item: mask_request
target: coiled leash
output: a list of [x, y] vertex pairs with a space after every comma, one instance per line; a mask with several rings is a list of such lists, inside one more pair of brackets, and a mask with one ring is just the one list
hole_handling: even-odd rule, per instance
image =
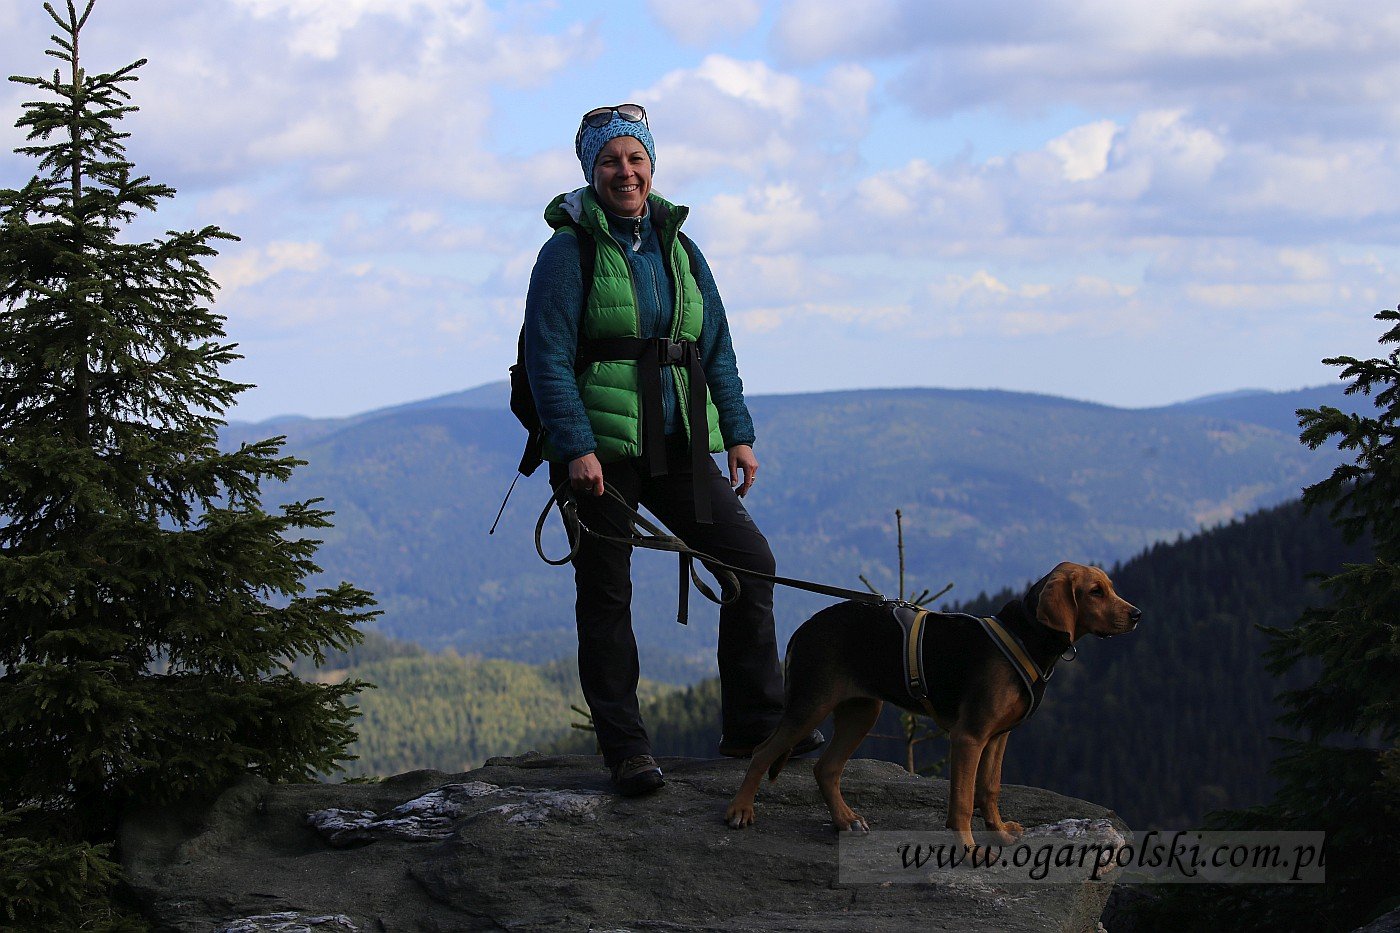
[[[693, 583], [703, 596], [720, 605], [729, 605], [738, 597], [740, 586], [733, 568], [688, 547], [680, 538], [669, 534], [631, 507], [615, 489], [605, 484], [603, 492], [618, 503], [628, 520], [629, 534], [625, 536], [606, 535], [591, 528], [578, 515], [577, 502], [567, 481], [555, 488], [537, 520], [534, 534], [536, 551], [547, 564], [559, 566], [571, 561], [578, 551], [585, 533], [601, 541], [677, 553], [680, 560], [677, 623], [688, 624], [689, 585]], [[543, 529], [552, 507], [557, 505], [569, 543], [569, 552], [560, 559], [551, 559], [544, 553], [542, 541]], [[693, 564], [697, 557], [707, 562], [721, 587], [721, 595], [717, 595], [699, 575]], [[643, 535], [636, 530], [640, 526], [647, 534]]]
[[[576, 555], [584, 534], [601, 541], [675, 553], [679, 556], [680, 564], [677, 623], [688, 624], [689, 585], [693, 582], [697, 590], [710, 601], [722, 606], [731, 604], [739, 596], [740, 584], [738, 577], [749, 577], [833, 597], [878, 605], [895, 605], [900, 603], [881, 594], [838, 587], [736, 567], [690, 547], [649, 520], [629, 504], [621, 494], [605, 483], [604, 494], [614, 499], [629, 523], [630, 534], [626, 536], [606, 535], [587, 526], [578, 515], [576, 501], [567, 481], [555, 488], [536, 522], [535, 543], [537, 553], [546, 563], [557, 566], [567, 563]], [[544, 553], [542, 541], [543, 529], [552, 508], [557, 506], [563, 521], [570, 549], [564, 557], [552, 560]], [[700, 560], [721, 584], [721, 595], [717, 595], [700, 577], [693, 563]], [[644, 535], [637, 532], [638, 526], [648, 533]]]

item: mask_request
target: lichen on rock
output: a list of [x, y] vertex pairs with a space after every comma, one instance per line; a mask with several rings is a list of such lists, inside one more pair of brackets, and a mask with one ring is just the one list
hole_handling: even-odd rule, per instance
[[[555, 819], [595, 819], [594, 812], [605, 797], [601, 793], [554, 789], [532, 790], [518, 786], [505, 787], [481, 781], [448, 784], [399, 805], [381, 815], [373, 811], [330, 808], [306, 814], [306, 822], [334, 847], [347, 848], [370, 844], [382, 838], [394, 838], [411, 841], [433, 841], [449, 838], [459, 820], [485, 812], [504, 814], [508, 823], [536, 825]], [[510, 802], [490, 807], [472, 807], [486, 797], [495, 798], [516, 798]]]
[[242, 918], [219, 928], [218, 933], [360, 933], [360, 929], [347, 917], [340, 915], [306, 917], [293, 911]]

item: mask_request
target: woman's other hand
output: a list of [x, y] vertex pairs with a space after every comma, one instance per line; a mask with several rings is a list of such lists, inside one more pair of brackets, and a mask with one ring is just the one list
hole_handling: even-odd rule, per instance
[[[728, 449], [728, 472], [731, 486], [736, 488], [737, 495], [741, 497], [745, 496], [754, 483], [758, 467], [758, 463], [752, 449], [749, 445], [739, 444]], [[740, 479], [741, 471], [743, 475], [742, 485]]]

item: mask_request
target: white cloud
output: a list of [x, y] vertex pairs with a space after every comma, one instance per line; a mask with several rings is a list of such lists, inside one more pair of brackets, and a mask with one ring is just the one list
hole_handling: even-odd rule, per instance
[[[736, 330], [746, 335], [760, 335], [795, 329], [807, 328], [819, 323], [834, 323], [844, 326], [856, 326], [885, 332], [904, 329], [901, 324], [909, 320], [912, 314], [910, 307], [902, 304], [885, 305], [865, 303], [801, 302], [756, 307], [741, 313], [736, 319]], [[835, 349], [828, 346], [827, 351]]]
[[1119, 127], [1111, 120], [1101, 120], [1072, 129], [1047, 143], [1046, 149], [1063, 163], [1065, 178], [1070, 181], [1086, 181], [1101, 176], [1107, 168], [1110, 149]]
[[659, 24], [680, 42], [695, 46], [705, 46], [727, 39], [734, 39], [752, 29], [760, 19], [763, 9], [758, 0], [707, 0], [701, 3], [690, 0], [649, 0], [646, 5]]
[[1125, 174], [1131, 174], [1139, 164], [1151, 178], [1144, 180], [1159, 189], [1189, 189], [1199, 193], [1204, 191], [1216, 170], [1229, 154], [1225, 142], [1214, 132], [1189, 121], [1184, 110], [1168, 111], [1146, 111], [1137, 116], [1127, 130], [1121, 142], [1121, 147], [1115, 154]]
[[195, 206], [195, 213], [201, 216], [226, 218], [232, 216], [245, 215], [259, 207], [259, 200], [256, 192], [244, 186], [227, 186], [213, 189], [201, 195]]
[[657, 116], [651, 121], [658, 145], [658, 184], [670, 184], [673, 177], [684, 183], [696, 178], [724, 176], [750, 182], [757, 179], [811, 178], [853, 163], [856, 145], [865, 133], [875, 81], [869, 70], [851, 64], [830, 69], [814, 84], [761, 63], [715, 54], [706, 56], [695, 68], [670, 71], [642, 93]]
[[1367, 143], [1324, 145], [1301, 138], [1280, 149], [1203, 126], [1183, 110], [1141, 112], [1124, 127], [1107, 120], [1086, 123], [1047, 141], [1042, 148], [977, 162], [957, 159], [938, 166], [920, 158], [854, 179], [843, 201], [812, 206], [828, 226], [814, 239], [848, 248], [883, 231], [891, 251], [949, 256], [972, 255], [1027, 259], [1035, 255], [1133, 251], [1152, 238], [1256, 235], [1305, 248], [1324, 235], [1355, 243], [1389, 242], [1400, 206], [1400, 159], [1395, 146]]
[[697, 214], [705, 219], [702, 226], [705, 230], [723, 231], [723, 235], [712, 238], [707, 254], [724, 255], [757, 252], [767, 254], [787, 252], [797, 246], [810, 243], [813, 232], [819, 229], [820, 219], [818, 211], [805, 202], [801, 191], [794, 184], [780, 184], [753, 188], [740, 194], [717, 196]]
[[808, 62], [838, 56], [866, 58], [882, 50], [895, 51], [905, 48], [911, 36], [901, 34], [902, 11], [897, 0], [864, 0], [859, 15], [852, 15], [851, 5], [843, 0], [797, 0], [785, 4], [774, 32], [774, 39], [781, 53], [797, 61]]
[[932, 115], [989, 107], [1015, 112], [1070, 105], [1110, 111], [1188, 107], [1251, 135], [1322, 132], [1365, 136], [1393, 133], [1400, 125], [1396, 90], [1400, 65], [1392, 51], [1400, 45], [1400, 10], [1386, 0], [1360, 0], [1342, 5], [1328, 0], [1244, 0], [1228, 3], [1194, 0], [1020, 0], [995, 4], [936, 4], [913, 0], [873, 0], [854, 18], [835, 0], [796, 0], [783, 8], [773, 38], [786, 61], [808, 64], [825, 61], [893, 61], [903, 72], [890, 86], [897, 96], [919, 112]]
[[315, 274], [326, 268], [329, 261], [323, 246], [316, 242], [272, 241], [261, 247], [227, 247], [223, 254], [211, 263], [210, 270], [221, 289], [222, 296], [226, 299], [237, 291], [256, 286], [284, 272]]
[[484, 0], [231, 0], [235, 5], [247, 9], [255, 18], [286, 21], [293, 26], [286, 38], [287, 46], [295, 53], [325, 60], [337, 57], [347, 34], [368, 20], [390, 20], [397, 24], [422, 23], [426, 48], [440, 48], [445, 41], [468, 39], [488, 33], [490, 17]]
[[1089, 330], [1121, 332], [1140, 325], [1136, 298], [1139, 290], [1134, 284], [1117, 282], [1096, 276], [1078, 276], [1062, 283], [1032, 282], [1009, 284], [983, 268], [970, 275], [950, 275], [928, 286], [929, 314], [923, 318], [922, 336], [964, 336], [978, 334], [1016, 339]]
[[[509, 197], [495, 178], [507, 159], [514, 179], [535, 183], [559, 164], [553, 153], [527, 158], [522, 169], [519, 153], [495, 148], [515, 141], [498, 131], [523, 118], [518, 114], [502, 121], [494, 96], [503, 91], [526, 93], [555, 79], [561, 71], [598, 54], [597, 37], [587, 24], [567, 23], [554, 31], [540, 29], [531, 10], [518, 7], [494, 8], [479, 0], [213, 0], [193, 4], [171, 0], [131, 0], [125, 17], [104, 16], [102, 4], [95, 11], [84, 40], [92, 69], [107, 68], [144, 56], [150, 60], [133, 89], [141, 111], [128, 118], [134, 157], [142, 169], [181, 188], [245, 183], [271, 172], [299, 176], [303, 190], [372, 192], [379, 195], [428, 190], [501, 201]], [[26, 41], [51, 31], [33, 17], [25, 18]], [[44, 67], [40, 49], [23, 50], [36, 67]], [[0, 37], [0, 53], [9, 56], [10, 37]]]

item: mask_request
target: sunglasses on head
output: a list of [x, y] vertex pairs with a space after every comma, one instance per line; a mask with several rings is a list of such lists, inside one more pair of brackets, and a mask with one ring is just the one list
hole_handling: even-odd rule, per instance
[[633, 103], [626, 103], [607, 107], [600, 107], [589, 111], [583, 115], [576, 138], [576, 150], [581, 140], [585, 127], [599, 128], [609, 124], [615, 117], [628, 122], [640, 122], [649, 127], [645, 109], [641, 105]]
[[604, 126], [612, 120], [614, 114], [619, 118], [628, 122], [646, 122], [646, 111], [641, 105], [633, 103], [625, 103], [608, 107], [602, 107], [591, 110], [582, 117], [581, 124], [596, 128]]

